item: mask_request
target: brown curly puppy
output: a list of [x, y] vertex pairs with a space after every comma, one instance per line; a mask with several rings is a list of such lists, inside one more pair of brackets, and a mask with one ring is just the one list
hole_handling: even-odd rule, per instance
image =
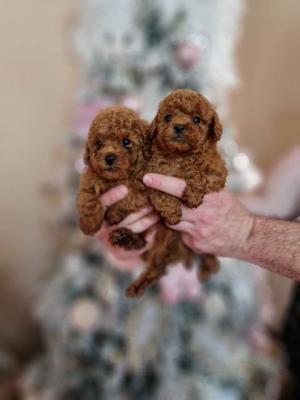
[[[146, 160], [146, 144], [145, 137], [148, 126], [134, 111], [125, 107], [115, 107], [107, 108], [99, 112], [91, 124], [87, 141], [84, 158], [87, 168], [81, 176], [77, 201], [77, 206], [80, 217], [80, 227], [85, 234], [93, 235], [100, 229], [104, 219], [111, 225], [120, 223], [129, 214], [135, 212], [148, 205], [147, 190], [141, 180], [145, 172]], [[114, 244], [130, 249], [142, 248], [146, 244], [143, 234], [136, 234], [125, 228], [113, 231], [111, 239]], [[129, 191], [128, 195], [116, 204], [110, 207], [105, 211], [102, 207], [98, 196], [119, 184], [126, 185]]]
[[[152, 124], [151, 134], [153, 143], [152, 150], [152, 156], [147, 169], [152, 172], [156, 172], [181, 178], [185, 180], [187, 184], [183, 197], [184, 203], [191, 208], [199, 207], [206, 193], [220, 190], [226, 184], [227, 170], [224, 162], [217, 150], [217, 141], [221, 139], [222, 128], [216, 112], [207, 99], [197, 92], [186, 89], [179, 89], [174, 91], [163, 100], [160, 104], [158, 112]], [[181, 201], [173, 196], [153, 190], [150, 196], [153, 205], [167, 223], [172, 225], [178, 223], [181, 218]]]
[[[183, 197], [183, 202], [190, 208], [198, 207], [207, 193], [217, 191], [224, 187], [226, 181], [227, 171], [225, 164], [217, 150], [217, 141], [221, 139], [222, 128], [215, 110], [206, 98], [197, 92], [186, 89], [179, 89], [174, 91], [161, 101], [158, 112], [151, 125], [150, 138], [152, 142], [151, 157], [147, 167], [147, 172], [155, 172], [184, 179], [187, 185]], [[166, 228], [157, 235], [153, 248], [145, 256], [149, 266], [143, 274], [130, 287], [127, 293], [131, 296], [136, 296], [142, 294], [146, 287], [165, 274], [167, 265], [172, 262], [181, 260], [188, 264], [194, 254], [182, 243], [179, 233]], [[171, 225], [179, 223], [181, 216], [181, 200], [163, 192], [152, 190], [149, 195], [153, 206], [165, 222]], [[202, 280], [207, 279], [211, 272], [218, 272], [219, 266], [217, 259], [211, 255], [203, 255], [198, 277]]]

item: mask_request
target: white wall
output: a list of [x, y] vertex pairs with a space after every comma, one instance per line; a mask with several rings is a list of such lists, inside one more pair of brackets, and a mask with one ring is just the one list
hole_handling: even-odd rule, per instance
[[42, 269], [44, 264], [48, 262], [49, 242], [41, 222], [42, 211], [45, 207], [38, 190], [40, 184], [46, 180], [52, 173], [64, 143], [64, 138], [67, 131], [71, 105], [74, 97], [75, 79], [74, 66], [69, 59], [67, 29], [74, 12], [74, 0], [53, 0], [49, 1], [31, 0], [22, 1], [16, 0], [0, 0], [0, 46], [1, 50], [0, 73], [0, 86], [1, 90], [0, 103], [1, 116], [0, 121], [0, 146], [1, 150], [0, 165], [1, 192], [0, 199], [0, 241], [1, 245], [0, 256], [0, 268], [15, 268], [21, 271], [25, 269]]

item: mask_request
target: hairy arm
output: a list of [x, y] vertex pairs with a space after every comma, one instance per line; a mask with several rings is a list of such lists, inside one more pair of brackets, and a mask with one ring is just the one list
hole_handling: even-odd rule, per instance
[[300, 280], [300, 224], [272, 219], [256, 216], [254, 220], [251, 232], [246, 241], [241, 247], [236, 250], [236, 257], [252, 262], [271, 271], [296, 280]]

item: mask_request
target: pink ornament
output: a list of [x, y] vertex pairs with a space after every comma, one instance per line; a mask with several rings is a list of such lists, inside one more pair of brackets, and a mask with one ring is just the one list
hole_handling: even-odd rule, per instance
[[198, 297], [200, 297], [200, 287], [199, 282], [197, 278], [197, 273], [196, 268], [194, 268], [187, 270], [182, 264], [178, 264], [170, 269], [168, 274], [159, 281], [160, 288], [160, 292], [162, 297], [167, 303], [172, 304], [185, 299], [195, 300]]
[[98, 98], [93, 100], [92, 100], [79, 104], [74, 116], [72, 124], [72, 128], [75, 134], [83, 138], [87, 136], [90, 124], [98, 111], [110, 105], [111, 104], [107, 99], [103, 98]]
[[200, 60], [201, 55], [203, 48], [200, 43], [193, 42], [186, 40], [183, 41], [176, 46], [175, 53], [175, 59], [177, 64], [181, 67], [185, 69], [190, 69], [196, 65]]

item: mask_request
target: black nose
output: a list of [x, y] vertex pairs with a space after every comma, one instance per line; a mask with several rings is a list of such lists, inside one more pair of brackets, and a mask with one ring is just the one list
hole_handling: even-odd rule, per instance
[[113, 164], [115, 161], [117, 157], [113, 154], [109, 154], [105, 156], [105, 162], [109, 165], [113, 165]]
[[173, 130], [174, 128], [174, 133], [178, 135], [183, 133], [184, 129], [185, 129], [183, 125], [176, 124], [175, 126], [174, 124]]

